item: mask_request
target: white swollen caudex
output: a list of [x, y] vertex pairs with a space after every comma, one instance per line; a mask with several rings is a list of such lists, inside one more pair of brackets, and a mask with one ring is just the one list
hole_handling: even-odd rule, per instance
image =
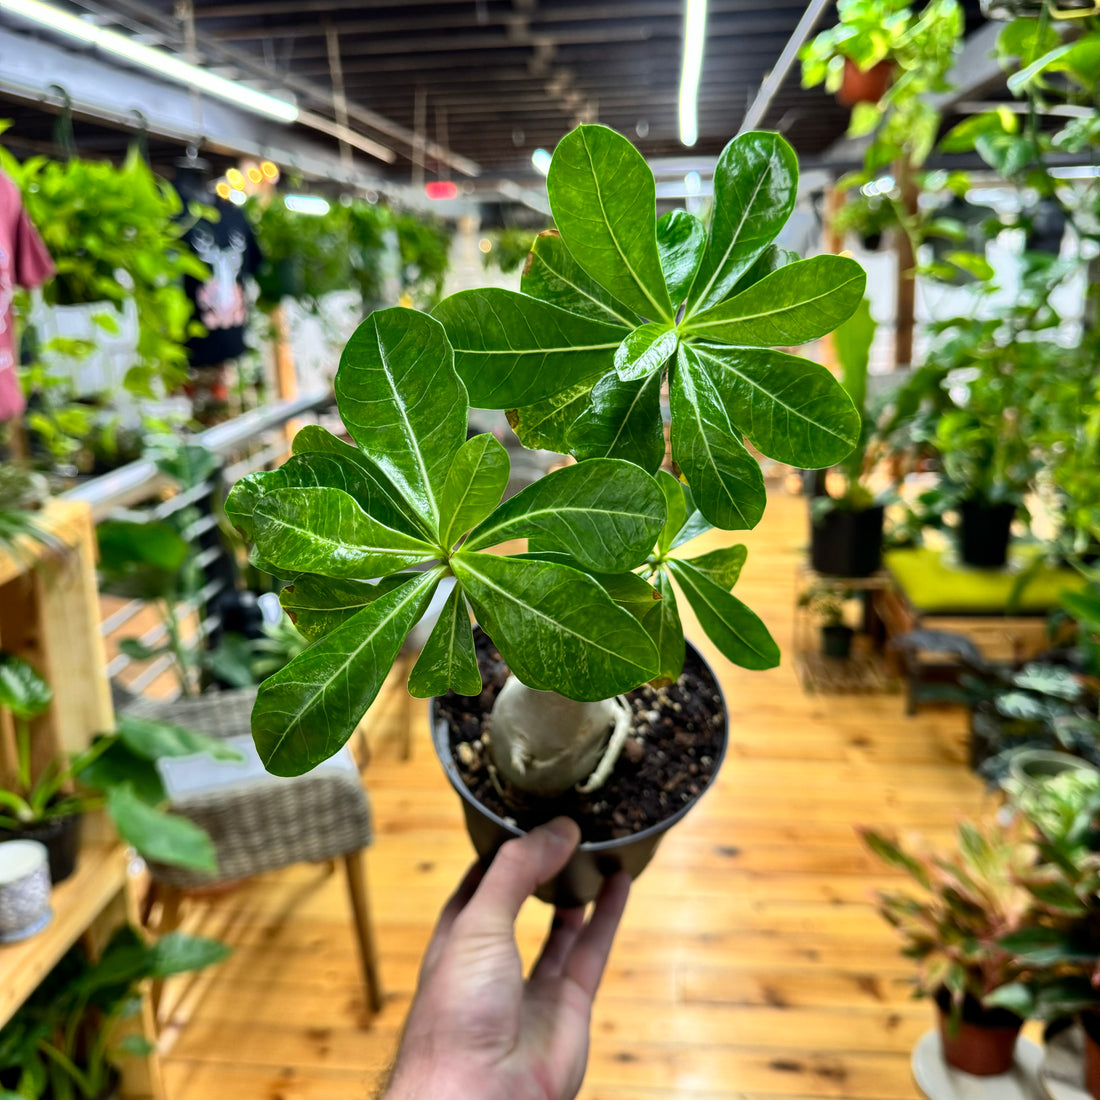
[[511, 675], [500, 691], [493, 707], [490, 728], [490, 750], [499, 774], [516, 788], [540, 796], [559, 795], [575, 786], [584, 794], [597, 789], [608, 779], [631, 728], [631, 710], [621, 699], [607, 699], [594, 702], [578, 702], [555, 693], [529, 688]]

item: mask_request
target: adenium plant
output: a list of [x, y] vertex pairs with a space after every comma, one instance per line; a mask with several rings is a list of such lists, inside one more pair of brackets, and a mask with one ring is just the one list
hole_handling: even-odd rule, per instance
[[[732, 141], [718, 162], [710, 230], [685, 210], [656, 218], [654, 178], [627, 139], [601, 126], [581, 126], [558, 144], [547, 181], [556, 227], [536, 239], [518, 292], [494, 289], [465, 291], [441, 302], [433, 317], [400, 307], [371, 313], [346, 346], [335, 382], [337, 404], [354, 446], [312, 426], [301, 431], [284, 466], [242, 479], [230, 495], [226, 512], [254, 544], [257, 563], [288, 582], [282, 602], [312, 646], [261, 686], [252, 725], [262, 760], [276, 774], [301, 773], [335, 752], [350, 735], [439, 586], [448, 584], [447, 600], [408, 682], [415, 696], [482, 691], [470, 623], [471, 609], [514, 673], [497, 700], [492, 723], [496, 766], [516, 785], [545, 794], [603, 781], [625, 732], [624, 710], [614, 697], [650, 680], [677, 678], [686, 652], [673, 581], [720, 652], [744, 668], [775, 666], [780, 652], [760, 619], [731, 593], [746, 555], [742, 545], [690, 557], [683, 545], [712, 526], [750, 529], [765, 510], [764, 477], [744, 438], [774, 459], [802, 467], [828, 466], [844, 458], [859, 437], [860, 415], [826, 368], [778, 350], [823, 336], [857, 308], [866, 278], [855, 261], [828, 255], [798, 262], [771, 246], [794, 204], [798, 169], [793, 152], [777, 134], [748, 133]], [[506, 449], [489, 434], [466, 439], [469, 405], [506, 410], [521, 442], [577, 458], [501, 504], [510, 471]], [[666, 451], [660, 394], [670, 393], [672, 454], [683, 478], [659, 470]]]

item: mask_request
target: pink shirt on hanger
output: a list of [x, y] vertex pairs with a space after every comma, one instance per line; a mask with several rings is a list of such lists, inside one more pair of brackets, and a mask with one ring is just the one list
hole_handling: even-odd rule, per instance
[[11, 179], [0, 171], [0, 422], [9, 420], [23, 411], [25, 404], [15, 371], [15, 350], [13, 344], [12, 300], [15, 286], [32, 287], [40, 285], [54, 273], [54, 266], [45, 246], [23, 208], [19, 190]]

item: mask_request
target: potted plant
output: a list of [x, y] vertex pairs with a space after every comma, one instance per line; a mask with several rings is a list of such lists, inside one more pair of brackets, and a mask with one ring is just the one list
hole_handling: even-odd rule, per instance
[[837, 356], [842, 369], [842, 383], [861, 415], [862, 428], [858, 444], [845, 460], [846, 489], [843, 495], [835, 498], [825, 493], [811, 500], [811, 565], [816, 572], [834, 576], [867, 577], [881, 568], [884, 507], [866, 484], [873, 462], [870, 457], [875, 435], [875, 420], [868, 410], [868, 369], [871, 346], [877, 326], [870, 313], [870, 303], [864, 300], [854, 314], [837, 328], [833, 336]]
[[851, 594], [826, 585], [815, 585], [800, 596], [799, 605], [808, 608], [820, 624], [821, 642], [821, 652], [823, 656], [838, 659], [849, 659], [855, 630], [844, 622], [845, 599]]
[[1015, 804], [1033, 828], [1037, 839], [1035, 858], [1020, 871], [1019, 880], [1032, 894], [1034, 911], [1026, 926], [1003, 938], [1001, 944], [1018, 958], [1020, 973], [1014, 983], [1001, 991], [1002, 1000], [1032, 1018], [1052, 1022], [1079, 1017], [1086, 1038], [1082, 1080], [1091, 1096], [1100, 1098], [1100, 964], [1100, 831], [1096, 828], [1100, 806], [1100, 781], [1095, 773], [1070, 772], [1057, 775], [1029, 788]]
[[989, 1076], [1007, 1072], [1013, 1066], [1016, 1038], [1025, 1019], [1006, 1004], [1015, 1006], [1018, 983], [1026, 968], [1018, 955], [1005, 945], [1006, 938], [1031, 926], [1035, 899], [1023, 881], [1034, 863], [1037, 849], [1030, 823], [1018, 817], [1008, 824], [963, 822], [959, 825], [956, 851], [935, 853], [924, 845], [906, 846], [876, 830], [861, 828], [861, 836], [878, 858], [915, 880], [920, 894], [892, 890], [878, 893], [878, 911], [902, 936], [904, 955], [917, 961], [916, 994], [933, 998], [938, 1010], [944, 1057], [949, 1065], [974, 1075]]
[[[292, 458], [277, 470], [244, 478], [231, 491], [226, 513], [254, 543], [256, 561], [290, 582], [283, 600], [311, 647], [262, 684], [252, 716], [259, 757], [278, 775], [304, 772], [340, 748], [379, 689], [409, 631], [444, 580], [452, 587], [409, 681], [417, 696], [484, 696], [470, 622], [470, 608], [513, 677], [493, 697], [494, 768], [552, 816], [553, 793], [576, 792], [595, 802], [622, 751], [646, 754], [646, 728], [617, 697], [655, 680], [678, 680], [686, 648], [671, 584], [674, 578], [720, 653], [748, 668], [772, 667], [779, 652], [762, 622], [729, 591], [742, 565], [744, 548], [728, 547], [686, 560], [676, 551], [704, 529], [754, 526], [765, 506], [762, 475], [740, 439], [744, 433], [769, 456], [803, 467], [831, 465], [846, 456], [859, 434], [858, 412], [827, 369], [769, 348], [805, 343], [847, 317], [862, 298], [864, 275], [853, 261], [830, 255], [787, 265], [769, 246], [793, 207], [797, 168], [791, 149], [778, 135], [750, 133], [733, 140], [719, 160], [711, 232], [684, 210], [656, 220], [653, 173], [626, 139], [602, 126], [581, 126], [558, 143], [547, 182], [558, 231], [537, 238], [519, 292], [494, 289], [461, 292], [439, 304], [434, 318], [401, 308], [373, 312], [347, 344], [336, 379], [337, 402], [355, 447], [312, 427], [297, 435]], [[504, 447], [489, 434], [467, 438], [468, 405], [505, 410], [525, 445], [552, 445], [578, 458], [500, 504], [510, 465]], [[716, 742], [695, 785], [673, 806], [653, 797], [651, 828], [658, 833], [702, 793], [722, 754]], [[684, 478], [654, 477], [666, 450], [659, 395], [667, 372], [671, 391], [672, 451]], [[706, 700], [688, 700], [708, 738], [725, 723], [714, 687]], [[628, 838], [600, 841], [598, 867], [612, 868]], [[577, 862], [591, 865], [584, 896], [599, 883], [596, 855], [583, 846]], [[504, 542], [526, 538], [526, 552], [487, 553]], [[435, 731], [445, 768], [456, 750]]]
[[14, 786], [0, 789], [0, 839], [35, 839], [45, 844], [49, 852], [51, 881], [56, 885], [73, 874], [78, 856], [82, 815], [104, 807], [121, 837], [147, 859], [211, 872], [216, 869], [213, 845], [205, 832], [186, 819], [163, 811], [167, 797], [154, 763], [160, 758], [207, 752], [220, 759], [234, 759], [238, 754], [219, 741], [183, 728], [142, 718], [120, 716], [115, 732], [98, 736], [87, 750], [68, 756], [58, 754], [33, 776], [30, 719], [44, 712], [53, 697], [50, 687], [28, 663], [6, 654], [0, 654], [0, 704], [12, 714], [16, 732], [16, 774]]
[[145, 1055], [153, 1049], [149, 1041], [135, 1032], [120, 1036], [120, 1026], [140, 1012], [140, 983], [197, 971], [223, 961], [231, 950], [216, 940], [174, 932], [149, 943], [133, 928], [123, 927], [113, 936], [98, 959], [93, 961], [79, 945], [66, 955], [0, 1033], [0, 1095], [17, 1100], [112, 1100], [119, 1095], [120, 1065], [128, 1057]]

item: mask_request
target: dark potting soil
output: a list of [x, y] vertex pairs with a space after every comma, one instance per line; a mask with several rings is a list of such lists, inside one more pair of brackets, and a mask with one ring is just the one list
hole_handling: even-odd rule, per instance
[[689, 647], [683, 673], [675, 684], [657, 689], [646, 684], [625, 696], [633, 711], [632, 729], [613, 771], [603, 786], [587, 795], [574, 790], [551, 800], [510, 790], [505, 799], [490, 773], [488, 730], [492, 705], [509, 672], [492, 642], [479, 630], [475, 638], [484, 687], [480, 697], [467, 697], [449, 693], [437, 700], [437, 716], [448, 721], [451, 751], [464, 784], [483, 806], [527, 831], [561, 813], [574, 819], [581, 827], [583, 841], [594, 842], [627, 837], [665, 820], [694, 800], [706, 789], [716, 770], [725, 737], [725, 717], [715, 679], [696, 653]]

